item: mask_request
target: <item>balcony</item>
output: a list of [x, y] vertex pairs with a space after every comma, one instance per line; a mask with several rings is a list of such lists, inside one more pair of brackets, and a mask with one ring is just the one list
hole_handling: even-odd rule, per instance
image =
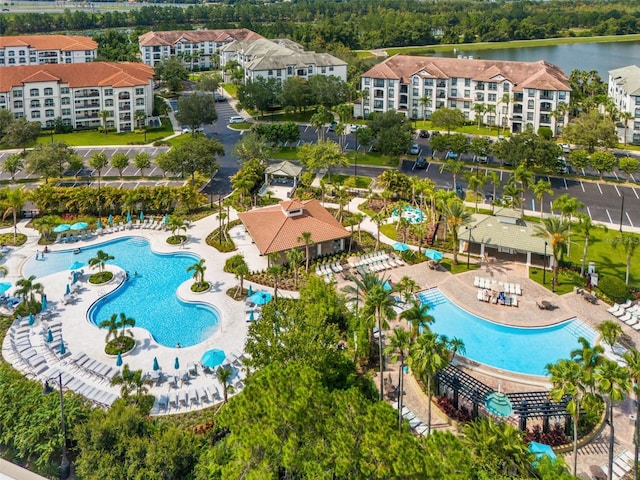
[[541, 93], [540, 98], [540, 99], [545, 100], [553, 100], [554, 98], [554, 97], [553, 93]]
[[86, 101], [80, 102], [76, 101], [74, 105], [75, 109], [96, 108], [100, 108], [100, 102], [98, 101]]
[[408, 86], [406, 85], [401, 85], [400, 88], [400, 93], [408, 93]]
[[131, 96], [129, 92], [122, 92], [118, 94], [118, 99], [121, 100], [127, 100], [131, 98]]
[[547, 124], [547, 125], [551, 123], [551, 119], [550, 115], [542, 114], [541, 114], [539, 118], [539, 123], [542, 124]]
[[131, 109], [131, 105], [130, 103], [127, 103], [123, 104], [119, 104], [119, 110], [122, 111], [130, 111]]
[[75, 98], [84, 98], [99, 97], [100, 94], [98, 90], [82, 90], [84, 91], [79, 91], [75, 92]]
[[437, 83], [437, 87], [442, 88], [446, 88], [446, 82], [444, 81], [438, 81]]
[[130, 121], [131, 119], [131, 115], [129, 114], [120, 114], [119, 116], [119, 120], [122, 121]]
[[523, 94], [521, 93], [514, 93], [514, 101], [515, 103], [522, 102], [523, 100]]
[[481, 82], [477, 82], [475, 88], [477, 90], [485, 90], [485, 84]]
[[96, 119], [100, 118], [98, 113], [94, 113], [92, 114], [88, 114], [80, 115], [76, 116], [76, 120], [81, 121], [79, 120]]

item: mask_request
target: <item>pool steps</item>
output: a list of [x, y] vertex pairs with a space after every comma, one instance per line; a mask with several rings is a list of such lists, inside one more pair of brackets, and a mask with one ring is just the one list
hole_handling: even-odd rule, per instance
[[418, 293], [417, 296], [421, 303], [427, 303], [431, 307], [441, 304], [446, 303], [447, 299], [443, 295], [438, 289], [428, 289], [430, 290], [425, 290]]
[[573, 319], [569, 328], [569, 331], [578, 338], [583, 337], [587, 339], [590, 343], [594, 343], [595, 340], [598, 336], [597, 332], [591, 327], [589, 325], [578, 319]]

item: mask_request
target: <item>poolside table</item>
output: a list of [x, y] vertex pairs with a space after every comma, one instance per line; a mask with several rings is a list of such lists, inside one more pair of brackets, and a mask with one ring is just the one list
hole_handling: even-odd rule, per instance
[[547, 310], [551, 310], [553, 308], [553, 304], [550, 302], [546, 300], [543, 300], [540, 302], [543, 307]]

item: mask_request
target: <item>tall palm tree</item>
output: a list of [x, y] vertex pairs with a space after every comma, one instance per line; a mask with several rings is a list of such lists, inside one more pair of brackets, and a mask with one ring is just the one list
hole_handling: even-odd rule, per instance
[[168, 219], [168, 226], [173, 236], [179, 235], [180, 230], [187, 229], [184, 220], [179, 217], [174, 215], [170, 215]]
[[[601, 226], [597, 224], [594, 224], [590, 216], [584, 213], [580, 213], [576, 216], [578, 217], [578, 221], [576, 225], [577, 230], [584, 234], [584, 242], [583, 253], [581, 261], [581, 266], [580, 275], [583, 276], [585, 271], [586, 259], [587, 257], [589, 244], [591, 231], [597, 228], [601, 228]], [[605, 231], [609, 230], [605, 227], [602, 227]]]
[[89, 164], [98, 174], [98, 189], [100, 189], [101, 183], [101, 173], [102, 169], [106, 167], [109, 162], [107, 156], [103, 152], [99, 152], [91, 155], [89, 159]]
[[447, 202], [445, 210], [445, 216], [451, 232], [451, 239], [453, 254], [453, 264], [457, 266], [458, 260], [458, 256], [459, 228], [468, 224], [471, 220], [471, 214], [465, 210], [464, 204], [459, 198], [454, 198]]
[[447, 342], [440, 336], [428, 330], [422, 333], [411, 346], [409, 352], [409, 365], [419, 377], [427, 380], [428, 405], [427, 422], [428, 429], [427, 431], [430, 435], [432, 420], [431, 409], [433, 393], [432, 388], [433, 379], [438, 371], [447, 366], [450, 357], [450, 353], [447, 349]]
[[301, 234], [297, 239], [297, 243], [303, 243], [305, 248], [305, 257], [306, 261], [305, 266], [305, 271], [307, 274], [309, 270], [310, 258], [310, 246], [313, 244], [311, 232], [306, 231], [301, 233]]
[[448, 348], [451, 352], [450, 363], [454, 361], [456, 356], [458, 353], [462, 355], [466, 354], [466, 348], [463, 340], [456, 337], [454, 337], [448, 340]]
[[131, 393], [134, 388], [132, 385], [135, 372], [131, 370], [128, 364], [125, 364], [123, 367], [122, 372], [116, 375], [111, 381], [111, 385], [120, 385], [120, 393], [122, 398], [128, 403], [129, 399]]
[[271, 265], [267, 269], [267, 273], [272, 276], [274, 287], [274, 295], [273, 293], [274, 302], [277, 302], [277, 298], [278, 294], [279, 284], [283, 271], [283, 266], [279, 264], [275, 263], [271, 263]]
[[133, 334], [131, 330], [128, 330], [128, 327], [133, 328], [136, 322], [133, 318], [127, 317], [125, 313], [121, 312], [119, 315], [119, 326], [120, 332], [118, 336], [122, 338], [126, 336], [133, 337]]
[[375, 247], [376, 251], [379, 247], [380, 241], [380, 226], [386, 221], [388, 217], [381, 211], [380, 211], [371, 216], [371, 220], [375, 223], [377, 227], [376, 232], [376, 242]]
[[530, 184], [533, 182], [534, 176], [533, 172], [527, 168], [523, 165], [519, 165], [515, 170], [513, 174], [513, 178], [516, 182], [520, 184], [521, 194], [520, 206], [521, 212], [520, 211], [521, 217], [524, 215], [524, 202], [525, 198], [524, 195]]
[[552, 285], [556, 287], [558, 280], [559, 261], [566, 248], [567, 241], [567, 233], [569, 229], [569, 223], [555, 216], [552, 216], [542, 219], [542, 226], [535, 226], [535, 236], [545, 238], [551, 247], [554, 262], [553, 267], [553, 281]]
[[632, 258], [634, 254], [636, 248], [640, 242], [640, 239], [636, 235], [631, 233], [623, 232], [613, 240], [613, 245], [615, 249], [621, 244], [626, 257], [626, 272], [625, 281], [626, 285], [629, 285], [630, 271], [630, 267]]
[[395, 284], [395, 291], [401, 293], [405, 302], [409, 302], [414, 297], [414, 293], [418, 290], [418, 283], [412, 278], [406, 275], [405, 275]]
[[608, 470], [611, 479], [613, 470], [613, 456], [615, 436], [615, 432], [613, 412], [614, 402], [619, 402], [623, 400], [631, 387], [629, 377], [629, 373], [625, 367], [618, 365], [614, 360], [604, 359], [595, 372], [594, 378], [598, 392], [602, 393], [606, 398], [608, 423], [610, 431], [608, 458]]
[[90, 267], [94, 268], [98, 268], [100, 272], [103, 272], [105, 266], [108, 261], [114, 260], [115, 257], [101, 250], [96, 253], [96, 257], [91, 258], [88, 263]]
[[120, 321], [119, 323], [118, 315], [114, 313], [110, 318], [102, 321], [98, 326], [103, 329], [107, 329], [107, 333], [105, 338], [105, 342], [108, 343], [112, 338], [114, 339], [118, 337], [119, 335]]
[[504, 206], [515, 209], [519, 208], [521, 205], [521, 199], [522, 189], [514, 182], [512, 177], [508, 183], [504, 186], [503, 191], [503, 197], [502, 201]]
[[109, 111], [105, 110], [101, 110], [98, 115], [100, 118], [102, 122], [103, 126], [103, 130], [104, 134], [108, 134], [107, 121], [110, 115]]
[[476, 214], [478, 211], [478, 199], [479, 191], [483, 189], [486, 182], [487, 178], [484, 174], [476, 173], [471, 173], [471, 170], [467, 178], [468, 184], [468, 189], [474, 193], [475, 208]]
[[422, 108], [423, 112], [422, 118], [426, 120], [427, 116], [426, 115], [426, 109], [431, 106], [432, 102], [432, 100], [430, 96], [425, 95], [419, 99], [419, 103]]
[[[584, 203], [574, 197], [570, 197], [567, 193], [556, 198], [552, 205], [553, 210], [558, 209], [561, 211], [562, 219], [572, 222], [574, 216], [584, 207]], [[571, 224], [570, 222], [567, 234], [567, 255], [570, 255], [571, 241]]]
[[426, 303], [422, 303], [412, 298], [412, 306], [401, 313], [400, 318], [407, 321], [411, 325], [410, 334], [410, 340], [412, 344], [415, 341], [423, 330], [428, 329], [429, 325], [434, 323], [435, 319], [428, 312], [430, 306]]
[[557, 402], [563, 401], [568, 396], [570, 399], [566, 407], [572, 419], [573, 435], [573, 475], [577, 477], [577, 460], [578, 428], [580, 417], [580, 413], [582, 406], [582, 401], [586, 394], [586, 386], [580, 364], [572, 360], [562, 359], [554, 364], [549, 364], [545, 367], [550, 376], [550, 381], [553, 386], [549, 394], [551, 399]]
[[193, 277], [196, 282], [198, 286], [202, 286], [205, 282], [204, 281], [204, 275], [207, 268], [204, 264], [205, 260], [201, 258], [198, 262], [186, 268], [187, 273], [193, 272]]
[[19, 188], [14, 189], [5, 189], [6, 195], [2, 202], [2, 208], [4, 209], [3, 220], [10, 215], [12, 215], [14, 235], [14, 245], [17, 241], [17, 224], [18, 216], [28, 198], [28, 194]]
[[571, 359], [579, 363], [581, 367], [582, 374], [585, 384], [589, 387], [591, 392], [595, 392], [595, 382], [594, 377], [595, 371], [604, 359], [604, 348], [600, 345], [591, 345], [587, 339], [579, 336], [578, 341], [581, 347], [571, 352]]
[[483, 103], [474, 103], [473, 108], [473, 109], [475, 113], [475, 117], [478, 122], [478, 129], [482, 128], [481, 127], [485, 111], [486, 111], [486, 105]]
[[301, 262], [304, 258], [303, 252], [297, 248], [294, 248], [287, 251], [286, 256], [287, 260], [289, 263], [289, 268], [292, 270], [294, 278], [294, 289], [298, 289], [298, 268]]
[[545, 194], [553, 195], [555, 193], [551, 187], [551, 182], [540, 179], [540, 180], [531, 186], [531, 189], [534, 194], [540, 205], [540, 218], [543, 218], [544, 207], [544, 203], [543, 199]]
[[36, 276], [32, 275], [27, 278], [22, 278], [17, 281], [16, 284], [17, 287], [14, 293], [25, 300], [27, 300], [31, 303], [35, 302], [35, 293], [41, 294], [43, 291], [43, 285], [39, 283], [35, 282]]
[[393, 362], [400, 360], [400, 366], [398, 374], [398, 425], [400, 430], [402, 423], [403, 389], [403, 382], [404, 366], [410, 343], [409, 340], [410, 335], [408, 331], [400, 327], [396, 327], [389, 339], [389, 344], [385, 349], [385, 354], [390, 355]]
[[485, 176], [486, 176], [487, 182], [491, 183], [493, 189], [492, 194], [493, 201], [492, 202], [492, 214], [494, 209], [497, 192], [497, 188], [501, 183], [500, 177], [496, 171], [492, 170], [487, 172]]
[[619, 117], [623, 124], [624, 128], [624, 143], [626, 146], [627, 142], [627, 133], [629, 122], [634, 119], [634, 115], [630, 112], [626, 111], [622, 111], [624, 112], [620, 112]]
[[598, 324], [596, 328], [600, 334], [603, 341], [612, 348], [623, 333], [622, 327], [619, 323], [609, 320], [607, 320], [599, 324]]
[[636, 401], [635, 428], [634, 455], [634, 480], [639, 480], [640, 440], [640, 352], [636, 349], [631, 349], [623, 354], [623, 359], [625, 360], [629, 375], [632, 381], [632, 386]]
[[222, 387], [223, 393], [223, 403], [226, 404], [228, 400], [228, 393], [233, 393], [233, 388], [231, 384], [230, 385], [230, 380], [232, 375], [232, 371], [224, 367], [220, 366], [216, 371], [216, 377]]
[[465, 171], [466, 165], [464, 161], [457, 159], [448, 159], [441, 165], [440, 172], [448, 171], [452, 174], [453, 178], [453, 190], [455, 191], [457, 187], [457, 176]]
[[387, 320], [393, 317], [395, 313], [392, 307], [394, 303], [385, 287], [384, 283], [378, 283], [366, 294], [364, 310], [368, 313], [372, 314], [376, 322], [378, 330], [379, 375], [380, 389], [380, 401], [383, 397], [383, 383], [384, 367], [383, 344], [383, 330], [388, 328]]

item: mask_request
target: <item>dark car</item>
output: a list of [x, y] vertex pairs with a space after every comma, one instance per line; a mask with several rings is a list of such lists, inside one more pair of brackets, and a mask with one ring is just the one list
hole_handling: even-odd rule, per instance
[[431, 136], [434, 136], [441, 135], [439, 131], [432, 131], [431, 134]]
[[215, 92], [214, 95], [214, 100], [217, 102], [223, 102], [227, 101], [227, 98], [223, 95], [217, 92]]
[[420, 130], [419, 133], [419, 137], [422, 138], [429, 138], [429, 132], [425, 130]]
[[418, 169], [422, 169], [426, 168], [427, 164], [427, 162], [425, 158], [423, 157], [418, 157], [418, 158], [415, 163], [414, 168]]
[[328, 131], [332, 132], [334, 131], [336, 126], [337, 126], [337, 122], [333, 121], [329, 124]]

